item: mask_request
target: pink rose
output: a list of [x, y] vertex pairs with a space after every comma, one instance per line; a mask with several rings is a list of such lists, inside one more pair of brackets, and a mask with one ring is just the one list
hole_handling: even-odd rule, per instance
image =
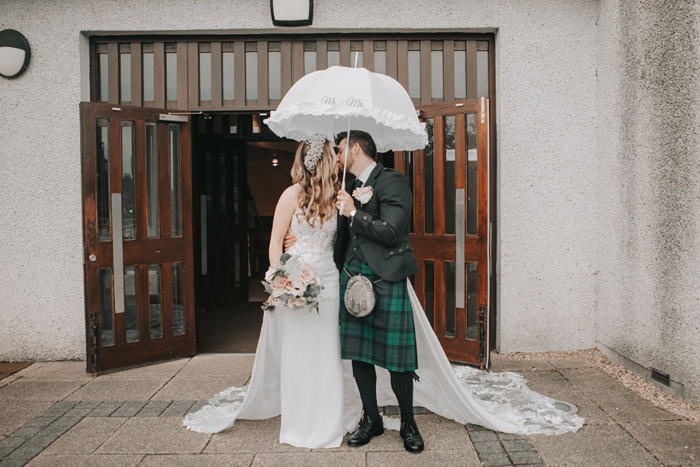
[[289, 293], [293, 288], [293, 283], [286, 278], [282, 276], [278, 276], [273, 282], [271, 286], [273, 290], [273, 296], [279, 296], [285, 293]]
[[300, 297], [295, 300], [294, 301], [294, 305], [300, 307], [304, 306], [306, 301], [305, 300], [303, 297]]
[[315, 277], [315, 272], [310, 267], [306, 266], [301, 272], [298, 277], [299, 280], [302, 284], [307, 285], [311, 284], [314, 281]]

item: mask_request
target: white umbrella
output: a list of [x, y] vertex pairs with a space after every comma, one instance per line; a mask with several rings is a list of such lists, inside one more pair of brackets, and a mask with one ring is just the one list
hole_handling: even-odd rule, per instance
[[303, 77], [288, 91], [277, 108], [265, 122], [272, 131], [279, 136], [299, 141], [309, 140], [315, 133], [320, 133], [330, 140], [337, 134], [348, 129], [365, 131], [372, 136], [379, 152], [423, 149], [428, 142], [425, 124], [419, 121], [414, 105], [403, 87], [393, 78], [361, 68], [333, 66], [325, 70], [313, 72]]

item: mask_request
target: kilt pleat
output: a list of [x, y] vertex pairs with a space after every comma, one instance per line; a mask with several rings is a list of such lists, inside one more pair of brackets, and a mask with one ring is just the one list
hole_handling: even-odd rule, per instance
[[[410, 302], [405, 281], [395, 282], [381, 281], [374, 284], [377, 302], [372, 313], [363, 318], [357, 318], [348, 313], [344, 304], [344, 295], [349, 276], [342, 270], [340, 276], [340, 319], [341, 357], [345, 359], [363, 361], [397, 372], [411, 372], [417, 370], [417, 358], [415, 332]], [[351, 261], [343, 265], [350, 275], [363, 274], [373, 282], [380, 279], [371, 268], [355, 256]]]

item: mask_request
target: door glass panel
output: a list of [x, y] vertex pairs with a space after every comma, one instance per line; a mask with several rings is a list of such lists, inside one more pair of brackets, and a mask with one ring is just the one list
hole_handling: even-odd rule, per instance
[[434, 184], [433, 175], [433, 138], [434, 118], [427, 118], [425, 120], [428, 137], [428, 144], [424, 149], [424, 165], [425, 197], [425, 205], [424, 209], [425, 213], [425, 233], [434, 233], [434, 221], [433, 188]]
[[150, 52], [143, 53], [143, 100], [149, 102], [154, 101], [154, 86], [155, 82], [154, 71], [154, 53]]
[[421, 98], [420, 63], [420, 51], [416, 50], [414, 51], [408, 51], [408, 93], [411, 98]]
[[444, 97], [443, 78], [443, 50], [435, 50], [431, 52], [431, 97], [438, 99]]
[[168, 101], [177, 101], [177, 88], [178, 84], [177, 79], [177, 52], [167, 52], [166, 55], [166, 93]]
[[159, 226], [158, 179], [158, 157], [156, 144], [157, 138], [156, 124], [152, 123], [146, 123], [146, 159], [147, 181], [147, 211], [148, 233], [148, 238], [156, 238], [160, 237]]
[[339, 66], [340, 64], [340, 52], [338, 51], [333, 51], [329, 50], [327, 53], [328, 57], [327, 59], [328, 67], [335, 66]]
[[109, 241], [111, 238], [110, 197], [110, 162], [109, 139], [109, 129], [107, 120], [97, 119], [96, 138], [96, 194], [98, 233], [98, 240], [103, 241]]
[[317, 60], [315, 51], [304, 51], [304, 74], [308, 74], [316, 70], [317, 66]]
[[185, 333], [184, 314], [183, 274], [183, 263], [174, 263], [172, 266], [172, 284], [173, 306], [173, 333], [175, 337]]
[[466, 118], [467, 150], [467, 234], [477, 234], [477, 223], [478, 189], [477, 178], [478, 170], [476, 140], [476, 114], [467, 114]]
[[361, 51], [351, 51], [351, 67], [355, 68], [360, 68], [364, 66], [363, 61], [363, 52]]
[[170, 215], [171, 223], [171, 237], [182, 237], [182, 231], [181, 193], [181, 173], [179, 125], [169, 125], [168, 129], [169, 133], [169, 151], [170, 173], [170, 201], [171, 211]]
[[133, 134], [133, 122], [127, 121], [121, 122], [121, 135], [122, 139], [121, 143], [122, 157], [122, 199], [123, 233], [123, 238], [127, 240], [136, 238], [135, 211], [134, 153], [133, 146], [134, 141]]
[[115, 345], [113, 321], [112, 270], [110, 269], [100, 269], [98, 274], [99, 286], [100, 308], [100, 338], [102, 347], [108, 347]]
[[129, 266], [125, 268], [125, 302], [126, 336], [126, 343], [139, 342], [138, 310], [137, 289], [137, 266]]
[[488, 51], [477, 51], [477, 97], [488, 97]]
[[424, 309], [431, 326], [434, 327], [434, 286], [435, 282], [434, 277], [434, 261], [425, 261], [425, 304]]
[[374, 72], [384, 74], [386, 74], [386, 51], [382, 51], [374, 50]]
[[108, 78], [109, 74], [108, 57], [108, 53], [101, 53], [97, 55], [97, 62], [96, 60], [97, 68], [96, 72], [97, 74], [97, 99], [101, 102], [108, 102]]
[[455, 84], [454, 95], [456, 99], [462, 99], [466, 98], [467, 94], [466, 65], [466, 50], [454, 50], [454, 80]]
[[199, 76], [200, 98], [201, 101], [210, 101], [212, 97], [211, 82], [212, 84], [211, 73], [211, 52], [199, 52]]
[[275, 51], [270, 51], [268, 54], [268, 67], [269, 89], [269, 99], [281, 99], [281, 52]]
[[455, 325], [456, 303], [455, 285], [456, 275], [454, 262], [444, 262], [445, 304], [445, 336], [451, 337], [455, 337]]
[[235, 54], [232, 52], [224, 52], [222, 57], [223, 89], [223, 100], [233, 100], [235, 97]]
[[466, 306], [467, 310], [467, 339], [477, 339], [477, 296], [478, 284], [477, 263], [467, 263], [466, 266], [467, 285], [466, 289], [467, 293]]
[[127, 102], [131, 101], [131, 53], [120, 53], [120, 87], [121, 101], [125, 101]]
[[258, 98], [257, 78], [258, 60], [258, 55], [256, 51], [248, 52], [245, 53], [246, 71], [245, 75], [246, 77], [246, 100], [257, 100]]
[[445, 234], [455, 234], [455, 209], [456, 197], [455, 160], [456, 156], [455, 149], [455, 116], [446, 116], [444, 128], [445, 156], [444, 171], [445, 215]]
[[150, 335], [151, 339], [163, 338], [162, 320], [161, 299], [160, 289], [161, 291], [160, 276], [160, 265], [149, 265], [149, 303], [150, 325]]

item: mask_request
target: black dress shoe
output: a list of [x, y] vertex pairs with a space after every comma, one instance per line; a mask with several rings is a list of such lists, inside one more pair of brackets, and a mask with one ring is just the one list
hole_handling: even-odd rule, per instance
[[418, 453], [424, 450], [424, 442], [419, 432], [416, 424], [414, 420], [401, 423], [400, 435], [404, 441], [404, 447], [406, 451]]
[[361, 446], [367, 444], [374, 436], [378, 436], [384, 433], [383, 421], [380, 415], [378, 419], [373, 419], [366, 415], [365, 415], [361, 421], [358, 428], [348, 439], [347, 444], [351, 446]]

